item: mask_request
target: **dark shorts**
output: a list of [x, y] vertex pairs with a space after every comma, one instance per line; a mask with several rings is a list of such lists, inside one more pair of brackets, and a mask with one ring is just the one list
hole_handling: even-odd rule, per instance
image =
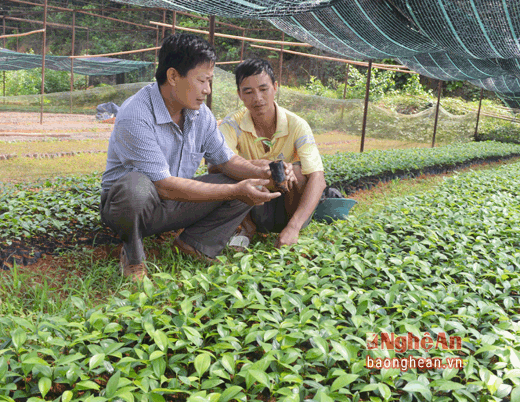
[[[285, 196], [283, 193], [281, 196], [261, 205], [255, 206], [251, 211], [251, 218], [257, 227], [257, 231], [261, 233], [271, 233], [269, 232], [279, 233], [286, 227], [290, 219], [285, 208]], [[313, 214], [304, 222], [302, 229], [308, 225], [312, 218]]]

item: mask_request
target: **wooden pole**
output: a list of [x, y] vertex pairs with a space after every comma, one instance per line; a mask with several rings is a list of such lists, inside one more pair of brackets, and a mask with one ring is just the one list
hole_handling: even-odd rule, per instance
[[[4, 69], [3, 74], [3, 103], [7, 102], [6, 101], [5, 96], [6, 98], [6, 72]], [[4, 15], [3, 22], [3, 47], [5, 50], [6, 46], [6, 37], [5, 39], [6, 31], [5, 17]]]
[[364, 152], [364, 144], [365, 140], [366, 128], [368, 109], [369, 100], [370, 84], [371, 76], [372, 60], [370, 60], [368, 64], [367, 80], [366, 84], [366, 88], [364, 108], [362, 128], [362, 134], [361, 139], [360, 152]]
[[[278, 85], [277, 102], [279, 102], [280, 92], [281, 92], [282, 78], [283, 58], [284, 45], [282, 44], [280, 49], [279, 62], [279, 72]], [[286, 41], [285, 40], [285, 34], [286, 33], [282, 32], [282, 42]]]
[[[18, 38], [19, 37], [26, 36], [39, 33], [43, 33], [45, 31], [44, 29], [40, 29], [40, 30], [31, 31], [20, 34], [21, 33], [16, 34], [12, 34], [0, 35], [0, 39], [1, 38], [5, 41], [6, 38], [14, 37]], [[17, 52], [18, 50], [18, 41], [17, 43]], [[49, 23], [46, 25], [50, 25]], [[5, 42], [4, 45], [5, 47]]]
[[[214, 48], [215, 40], [215, 17], [216, 16], [212, 15], [209, 18], [209, 42]], [[207, 107], [211, 110], [212, 106], [212, 83], [210, 83], [210, 87], [211, 91], [209, 95], [207, 97], [206, 103]]]
[[[245, 43], [244, 39], [242, 39], [241, 44], [240, 63], [241, 62], [243, 61], [243, 57], [244, 53]], [[245, 37], [245, 29], [243, 29], [242, 32], [242, 36]]]
[[[215, 33], [215, 37], [220, 37], [238, 40], [244, 40], [250, 42], [263, 43], [267, 43], [273, 45], [280, 45], [282, 44], [290, 46], [311, 47], [313, 46], [307, 43], [295, 42], [287, 42], [275, 41], [263, 39], [259, 39], [247, 37], [217, 33]], [[190, 32], [202, 34], [209, 35], [209, 31], [206, 31], [198, 29], [183, 27], [177, 25], [176, 28], [177, 29]], [[150, 21], [150, 25], [151, 24], [159, 26], [165, 25], [160, 22]], [[272, 48], [269, 50], [280, 51], [276, 48]], [[285, 50], [286, 54], [289, 51]], [[170, 25], [166, 25], [166, 26], [170, 27]], [[393, 67], [399, 67], [398, 65]]]
[[[368, 63], [364, 62], [360, 62], [352, 60], [317, 55], [298, 52], [285, 49], [284, 52], [291, 54], [323, 60], [333, 61], [346, 63], [359, 66], [367, 67]], [[395, 65], [379, 64], [373, 63], [373, 68], [384, 69], [392, 71], [407, 73], [412, 74], [418, 74], [417, 72], [406, 69], [406, 66], [400, 65]], [[257, 45], [250, 45], [251, 47], [256, 48], [269, 50], [276, 51], [280, 51], [277, 48]], [[293, 46], [293, 42], [285, 42], [285, 45]], [[254, 41], [249, 38], [245, 40]], [[253, 40], [256, 42], [264, 40]], [[222, 36], [219, 33], [218, 36]]]
[[480, 118], [482, 101], [483, 97], [483, 93], [484, 89], [482, 88], [481, 87], [480, 96], [479, 105], [477, 115], [476, 125], [475, 129], [474, 138], [476, 140], [478, 133], [479, 120]]
[[[346, 95], [348, 83], [349, 73], [350, 68], [350, 64], [346, 64], [345, 84], [343, 95], [343, 102], [346, 98]], [[344, 120], [343, 119], [345, 106], [345, 102], [344, 102], [343, 103], [341, 111], [340, 121]]]
[[156, 40], [155, 47], [156, 47], [155, 51], [154, 64], [153, 69], [154, 71], [157, 66], [158, 53], [159, 39], [159, 30], [157, 30], [156, 35]]
[[176, 29], [176, 19], [177, 15], [176, 11], [173, 11], [172, 22], [172, 35], [175, 35]]
[[46, 39], [47, 17], [47, 10], [48, 4], [47, 0], [45, 0], [44, 5], [44, 28], [42, 44], [42, 72], [41, 93], [41, 97], [40, 120], [40, 124], [43, 124], [43, 113], [44, 95], [45, 73], [45, 66], [46, 44]]
[[163, 10], [163, 23], [164, 25], [162, 27], [162, 37], [164, 40], [165, 35], [166, 25], [165, 27], [166, 21], [166, 10]]
[[438, 96], [436, 108], [435, 119], [434, 126], [434, 130], [432, 140], [432, 148], [434, 148], [438, 121], [438, 117], [440, 104], [440, 100], [442, 91], [442, 82], [443, 81], [439, 80], [438, 87]]
[[[89, 29], [87, 29], [87, 35], [86, 48], [86, 52], [88, 56], [89, 50]], [[89, 76], [87, 74], [86, 77], [86, 89], [88, 89], [89, 80]]]
[[[73, 101], [74, 79], [74, 73], [73, 68], [74, 60], [72, 57], [70, 60], [71, 65], [71, 69], [70, 90], [70, 114], [72, 114], [73, 106]], [[73, 12], [73, 19], [72, 23], [73, 25], [72, 35], [71, 52], [71, 56], [75, 56], [75, 22], [76, 14], [77, 13]]]

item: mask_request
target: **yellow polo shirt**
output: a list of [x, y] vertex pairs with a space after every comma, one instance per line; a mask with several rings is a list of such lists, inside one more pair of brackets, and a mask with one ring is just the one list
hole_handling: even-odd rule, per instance
[[225, 117], [219, 127], [228, 145], [235, 153], [248, 160], [266, 159], [271, 160], [283, 160], [287, 163], [301, 162], [302, 173], [306, 175], [315, 172], [324, 170], [321, 158], [310, 127], [306, 121], [295, 114], [279, 106], [275, 102], [277, 117], [277, 125], [273, 140], [277, 139], [274, 146], [266, 153], [261, 141], [256, 141], [258, 137], [249, 111], [245, 108]]

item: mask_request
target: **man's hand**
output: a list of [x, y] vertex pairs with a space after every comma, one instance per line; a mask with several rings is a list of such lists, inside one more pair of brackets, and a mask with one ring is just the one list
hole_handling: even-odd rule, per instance
[[298, 241], [299, 236], [299, 232], [300, 231], [295, 228], [288, 226], [286, 226], [282, 231], [279, 236], [275, 243], [275, 247], [278, 248], [282, 246], [287, 245], [289, 246], [297, 243]]
[[298, 181], [293, 169], [293, 165], [290, 163], [285, 163], [284, 161], [285, 172], [287, 183], [287, 185], [290, 192], [293, 188], [293, 187]]
[[264, 179], [247, 179], [249, 180], [244, 180], [236, 184], [237, 188], [237, 196], [236, 198], [247, 204], [251, 206], [260, 205], [271, 200], [280, 196], [282, 194], [279, 192], [270, 193], [264, 186], [268, 184], [270, 180]]

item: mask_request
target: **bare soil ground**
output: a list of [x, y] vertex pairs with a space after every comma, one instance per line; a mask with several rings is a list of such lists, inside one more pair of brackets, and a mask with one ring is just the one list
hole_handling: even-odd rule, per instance
[[67, 140], [98, 139], [108, 139], [113, 128], [113, 123], [105, 123], [97, 121], [95, 115], [61, 114], [56, 114], [44, 113], [42, 125], [40, 122], [40, 114], [31, 112], [10, 112], [2, 111], [0, 114], [0, 141], [22, 141], [41, 140], [45, 138], [55, 138]]

